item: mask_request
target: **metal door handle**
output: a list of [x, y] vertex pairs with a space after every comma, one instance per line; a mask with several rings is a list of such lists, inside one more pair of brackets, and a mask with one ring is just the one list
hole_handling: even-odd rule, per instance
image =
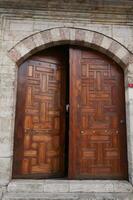
[[68, 103], [66, 106], [66, 111], [69, 112], [69, 109], [70, 105]]

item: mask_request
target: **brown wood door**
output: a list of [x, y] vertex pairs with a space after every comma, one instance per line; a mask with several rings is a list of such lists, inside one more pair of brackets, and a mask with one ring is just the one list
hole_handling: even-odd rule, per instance
[[15, 135], [14, 156], [13, 173], [13, 177], [17, 178], [19, 177], [30, 178], [42, 178], [59, 177], [64, 176], [64, 168], [65, 158], [64, 154], [65, 148], [65, 100], [66, 93], [65, 72], [67, 63], [66, 58], [66, 52], [61, 48], [57, 47], [52, 50], [45, 51], [38, 55], [34, 56], [30, 58], [19, 67], [18, 76], [18, 86], [17, 101], [16, 114]]
[[69, 177], [75, 179], [96, 179], [94, 178], [103, 179], [127, 179], [127, 168], [126, 145], [126, 136], [125, 113], [124, 86], [124, 78], [122, 69], [109, 59], [97, 52], [90, 50], [71, 48], [70, 51], [70, 129], [69, 160]]
[[[15, 135], [13, 173], [13, 178], [43, 178], [66, 177], [73, 179], [127, 179], [126, 135], [124, 88], [124, 77], [122, 69], [112, 61], [96, 51], [82, 49], [75, 47], [61, 46], [63, 47], [55, 47], [31, 57], [20, 66], [18, 72], [18, 87], [16, 112]], [[66, 113], [66, 104], [70, 104], [70, 112]]]

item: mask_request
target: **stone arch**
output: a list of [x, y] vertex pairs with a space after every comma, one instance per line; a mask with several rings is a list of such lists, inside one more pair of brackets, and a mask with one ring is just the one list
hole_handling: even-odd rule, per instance
[[84, 46], [92, 48], [101, 52], [112, 58], [114, 60], [121, 66], [125, 69], [131, 62], [132, 61], [133, 63], [133, 57], [132, 53], [121, 44], [115, 40], [102, 34], [97, 32], [79, 28], [63, 27], [55, 27], [57, 28], [53, 28], [42, 31], [34, 34], [22, 40], [18, 43], [11, 49], [9, 51], [9, 55], [12, 60], [18, 65], [20, 64], [27, 58], [31, 55], [37, 52], [45, 49], [49, 47], [61, 44], [72, 44]]
[[133, 53], [132, 53], [125, 47], [121, 44], [115, 40], [109, 37], [97, 32], [88, 30], [86, 29], [67, 27], [55, 27], [57, 28], [53, 28], [42, 31], [29, 36], [26, 38], [17, 43], [13, 48], [9, 50], [8, 54], [9, 56], [18, 66], [25, 60], [30, 56], [40, 51], [53, 46], [63, 44], [70, 44], [79, 45], [91, 48], [103, 53], [114, 60], [117, 63], [122, 67], [125, 73], [125, 83], [126, 105], [127, 127], [127, 141], [128, 153], [129, 179], [132, 184], [133, 182], [133, 129], [133, 125], [132, 121], [133, 117], [132, 111], [133, 107], [133, 95], [131, 98], [131, 95], [130, 88], [127, 87], [129, 83], [133, 83]]

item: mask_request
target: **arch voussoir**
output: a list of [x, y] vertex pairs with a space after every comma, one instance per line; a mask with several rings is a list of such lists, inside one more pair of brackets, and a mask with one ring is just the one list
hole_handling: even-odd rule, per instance
[[24, 39], [18, 43], [10, 50], [9, 51], [9, 55], [12, 60], [16, 63], [19, 64], [31, 55], [43, 49], [53, 46], [57, 44], [67, 44], [65, 43], [86, 46], [102, 52], [113, 59], [124, 68], [127, 67], [130, 61], [133, 56], [125, 47], [118, 42], [113, 39], [102, 34], [97, 32], [79, 28], [63, 27], [55, 27], [57, 28], [53, 28], [36, 33]]

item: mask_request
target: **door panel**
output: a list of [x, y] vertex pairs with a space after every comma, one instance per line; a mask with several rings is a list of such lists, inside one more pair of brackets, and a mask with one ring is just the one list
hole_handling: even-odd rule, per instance
[[104, 56], [94, 51], [74, 48], [70, 48], [70, 53], [70, 141], [69, 164], [69, 178], [89, 179], [93, 178], [108, 179], [127, 179], [127, 168], [126, 145], [126, 137], [124, 93], [124, 81], [123, 72], [119, 66]]
[[18, 74], [18, 86], [17, 103], [16, 114], [15, 137], [14, 156], [13, 175], [15, 178], [20, 177], [29, 178], [27, 177], [40, 178], [60, 177], [64, 175], [64, 155], [65, 143], [64, 139], [65, 135], [65, 97], [66, 85], [65, 81], [66, 60], [64, 51], [58, 47], [29, 58], [25, 63], [20, 66]]

